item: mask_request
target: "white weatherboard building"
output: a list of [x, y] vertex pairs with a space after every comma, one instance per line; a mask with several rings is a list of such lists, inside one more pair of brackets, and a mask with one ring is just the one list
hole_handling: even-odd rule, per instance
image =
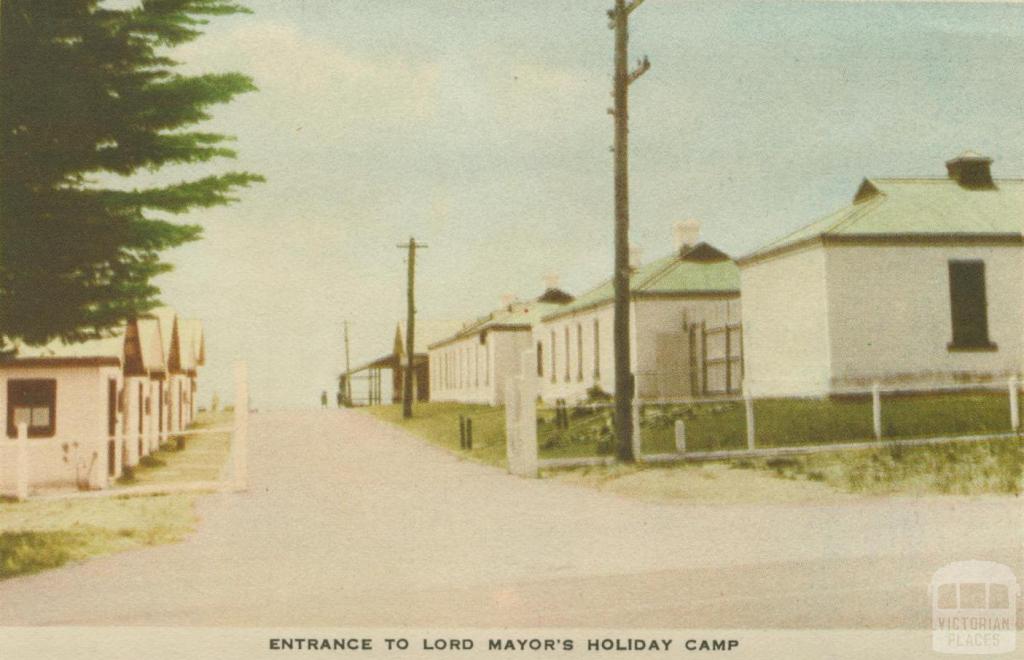
[[502, 307], [479, 319], [465, 324], [459, 331], [429, 346], [430, 389], [432, 400], [499, 405], [504, 404], [506, 380], [519, 372], [522, 353], [530, 348], [532, 328], [544, 314], [550, 313], [573, 300], [572, 296], [557, 288], [557, 281], [550, 279], [546, 292], [538, 298], [530, 301], [504, 300]]
[[989, 159], [970, 152], [947, 162], [947, 178], [865, 179], [855, 194], [852, 204], [739, 260], [742, 281], [746, 385], [754, 396], [817, 395], [880, 384], [924, 386], [1005, 379], [1021, 370], [1024, 263], [1022, 228], [1024, 217], [1024, 180], [991, 178]]
[[[138, 318], [98, 339], [71, 343], [56, 340], [40, 347], [14, 343], [16, 351], [0, 359], [0, 412], [3, 416], [5, 433], [0, 440], [0, 494], [14, 493], [17, 479], [17, 425], [25, 422], [28, 430], [28, 465], [29, 487], [34, 490], [50, 488], [104, 488], [144, 456], [159, 448], [162, 433], [180, 429], [192, 420], [191, 401], [183, 393], [193, 389], [198, 367], [206, 360], [201, 324], [197, 321], [188, 322], [187, 342], [177, 330], [177, 315], [171, 310], [158, 310], [155, 318]], [[179, 366], [183, 354], [188, 368], [184, 370]], [[182, 426], [175, 424], [179, 414]]]
[[[739, 271], [730, 257], [708, 244], [699, 241], [699, 224], [693, 221], [676, 224], [674, 253], [645, 265], [636, 265], [630, 279], [631, 301], [631, 367], [636, 378], [637, 396], [642, 399], [689, 398], [736, 392], [742, 381]], [[533, 329], [541, 398], [546, 402], [584, 400], [593, 387], [611, 395], [615, 389], [613, 326], [614, 287], [611, 279], [546, 316]]]

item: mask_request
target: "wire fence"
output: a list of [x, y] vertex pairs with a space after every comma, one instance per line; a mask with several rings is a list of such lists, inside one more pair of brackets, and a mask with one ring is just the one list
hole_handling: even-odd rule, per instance
[[[921, 387], [873, 385], [869, 388], [849, 388], [824, 396], [772, 397], [722, 396], [699, 398], [667, 398], [633, 403], [635, 441], [642, 456], [666, 460], [674, 457], [695, 460], [712, 455], [723, 456], [723, 452], [790, 453], [903, 444], [1018, 437], [1020, 429], [1020, 381], [1015, 376], [1002, 383], [978, 383]], [[540, 460], [560, 462], [612, 456], [615, 445], [615, 421], [612, 401], [554, 401], [537, 407], [537, 438]]]

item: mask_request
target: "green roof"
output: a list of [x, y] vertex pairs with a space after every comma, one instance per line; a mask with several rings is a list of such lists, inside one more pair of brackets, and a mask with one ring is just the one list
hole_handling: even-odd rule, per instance
[[926, 178], [898, 179], [864, 179], [852, 204], [765, 246], [744, 257], [741, 261], [796, 245], [808, 240], [826, 236], [858, 237], [907, 236], [971, 236], [1020, 234], [1024, 225], [1024, 179], [997, 179], [994, 187], [971, 188], [963, 186], [951, 178]]
[[[700, 243], [687, 251], [670, 255], [641, 266], [630, 275], [630, 290], [633, 295], [666, 295], [682, 297], [690, 295], [739, 293], [740, 286], [738, 266], [729, 257], [706, 243]], [[581, 295], [573, 302], [559, 307], [543, 319], [551, 319], [610, 303], [614, 300], [614, 285], [612, 280], [608, 280], [597, 287]]]
[[466, 323], [462, 327], [458, 332], [430, 344], [429, 348], [434, 348], [466, 337], [473, 336], [489, 329], [498, 327], [502, 328], [529, 329], [545, 315], [549, 314], [564, 306], [557, 303], [548, 303], [536, 301], [517, 301], [507, 306], [494, 311], [487, 315]]

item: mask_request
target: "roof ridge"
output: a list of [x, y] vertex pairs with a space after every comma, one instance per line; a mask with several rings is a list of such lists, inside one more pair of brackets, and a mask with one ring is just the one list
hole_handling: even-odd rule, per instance
[[856, 203], [852, 204], [852, 212], [839, 220], [820, 233], [822, 235], [840, 230], [857, 222], [870, 210], [884, 202], [888, 195], [883, 191], [879, 190], [877, 194], [860, 204]]

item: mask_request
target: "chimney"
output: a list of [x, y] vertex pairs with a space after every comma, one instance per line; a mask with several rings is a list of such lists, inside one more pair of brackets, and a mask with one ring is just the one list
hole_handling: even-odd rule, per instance
[[557, 272], [548, 272], [544, 277], [545, 290], [549, 290], [558, 289], [560, 282], [560, 278]]
[[701, 225], [699, 220], [692, 219], [674, 222], [673, 230], [674, 247], [677, 253], [686, 248], [693, 247], [699, 242]]
[[515, 294], [509, 293], [503, 293], [500, 299], [502, 309], [503, 308], [507, 308], [511, 306], [515, 302], [516, 298]]
[[629, 265], [631, 269], [636, 270], [642, 265], [643, 250], [640, 246], [632, 245], [629, 250]]
[[947, 171], [950, 178], [958, 182], [962, 187], [982, 189], [995, 187], [990, 170], [992, 159], [970, 151], [966, 151], [957, 157], [946, 162]]

